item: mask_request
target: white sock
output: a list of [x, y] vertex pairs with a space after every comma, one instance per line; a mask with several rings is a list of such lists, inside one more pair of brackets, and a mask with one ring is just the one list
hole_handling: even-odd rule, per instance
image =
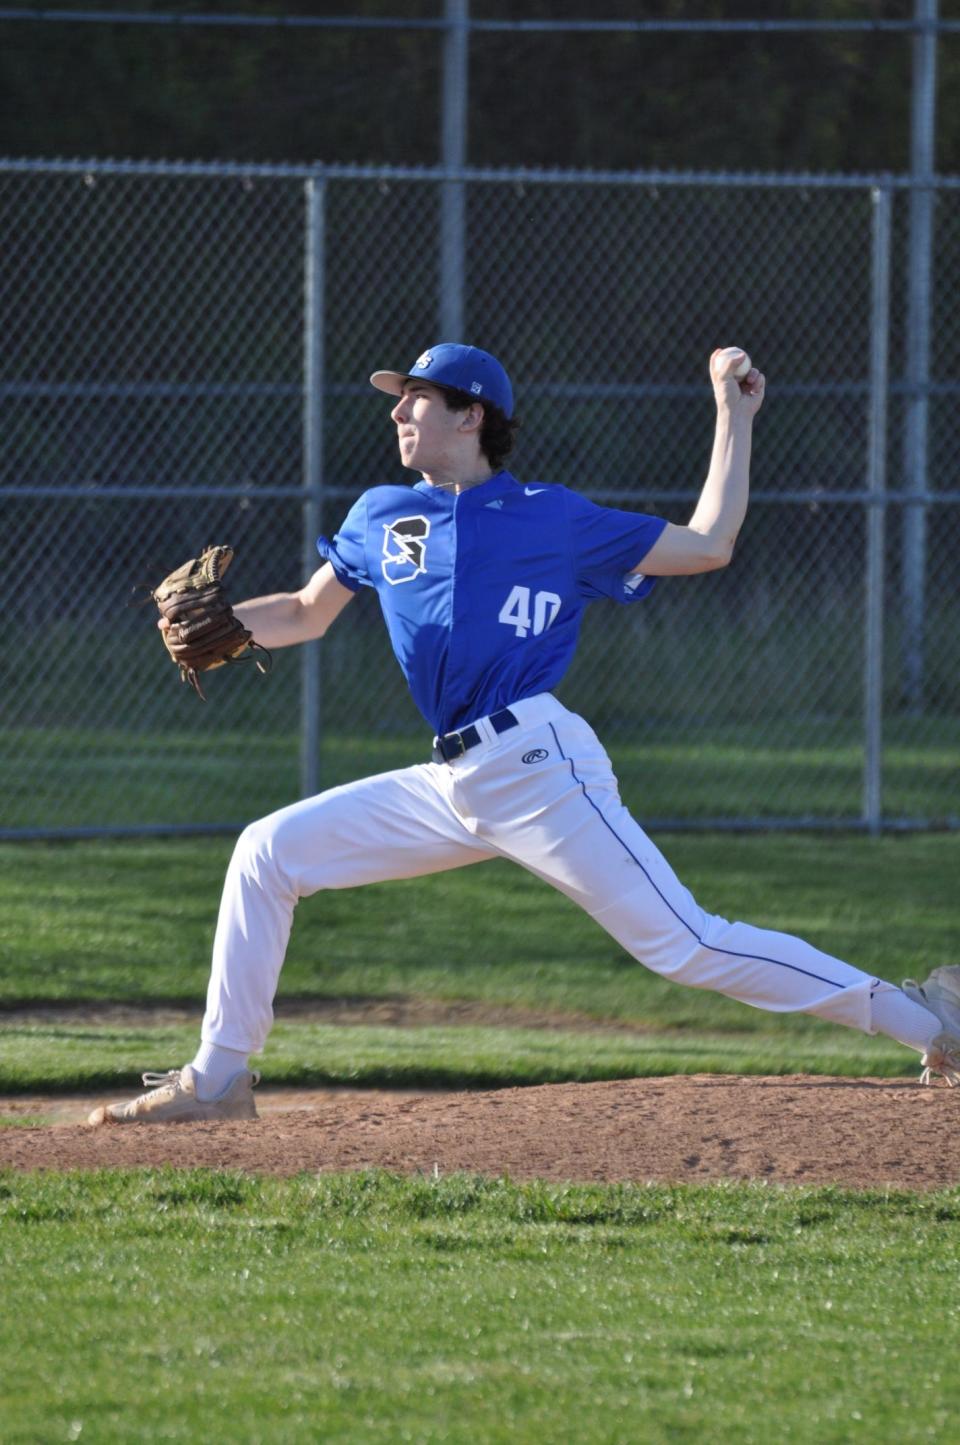
[[908, 1047], [922, 1054], [926, 1053], [933, 1039], [944, 1030], [944, 1025], [934, 1013], [909, 998], [896, 986], [882, 982], [872, 995], [871, 1004], [873, 1029], [889, 1036]]
[[246, 1069], [249, 1057], [248, 1053], [234, 1050], [215, 1044], [202, 1042], [192, 1064], [197, 1077], [197, 1097], [201, 1100], [208, 1101], [219, 1096], [238, 1073]]

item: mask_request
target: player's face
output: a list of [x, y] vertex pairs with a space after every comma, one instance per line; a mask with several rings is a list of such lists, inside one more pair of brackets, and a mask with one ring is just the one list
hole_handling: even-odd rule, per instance
[[400, 457], [404, 466], [428, 474], [433, 471], [443, 471], [456, 462], [463, 440], [461, 426], [463, 413], [449, 410], [441, 391], [428, 383], [415, 381], [405, 383], [404, 392], [391, 414], [397, 428]]

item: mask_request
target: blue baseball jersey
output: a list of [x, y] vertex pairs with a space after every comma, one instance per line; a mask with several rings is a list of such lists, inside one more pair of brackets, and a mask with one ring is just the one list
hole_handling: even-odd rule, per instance
[[597, 597], [628, 603], [648, 595], [654, 580], [631, 573], [659, 537], [667, 522], [655, 517], [603, 507], [559, 484], [521, 484], [509, 472], [503, 471], [457, 495], [428, 483], [377, 486], [362, 494], [333, 538], [318, 538], [319, 554], [330, 562], [340, 582], [353, 590], [365, 585], [376, 589], [394, 650], [418, 707], [438, 735], [558, 685], [571, 662], [585, 605]]

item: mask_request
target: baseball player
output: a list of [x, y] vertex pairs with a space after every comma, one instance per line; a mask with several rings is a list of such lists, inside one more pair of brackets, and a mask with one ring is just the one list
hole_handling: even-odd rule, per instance
[[711, 571], [729, 564], [747, 507], [752, 425], [764, 399], [765, 377], [753, 367], [739, 380], [746, 353], [729, 347], [709, 359], [717, 418], [708, 474], [688, 525], [601, 506], [563, 485], [520, 481], [504, 468], [516, 427], [512, 386], [499, 360], [472, 346], [444, 342], [425, 351], [407, 371], [375, 371], [371, 384], [389, 395], [402, 465], [418, 476], [413, 485], [379, 485], [361, 494], [334, 537], [317, 540], [323, 563], [301, 590], [238, 603], [235, 613], [260, 645], [273, 649], [321, 637], [362, 587], [375, 588], [397, 659], [417, 704], [435, 734], [430, 760], [328, 790], [249, 825], [238, 840], [224, 883], [200, 1048], [191, 1064], [163, 1075], [143, 1075], [148, 1091], [130, 1102], [94, 1111], [92, 1124], [256, 1117], [249, 1056], [262, 1050], [272, 1024], [272, 1004], [298, 900], [318, 891], [439, 872], [497, 857], [512, 859], [577, 902], [640, 963], [663, 976], [774, 1012], [804, 1012], [864, 1031], [886, 1033], [922, 1054], [925, 1082], [938, 1073], [960, 1084], [960, 966], [937, 969], [925, 985], [891, 985], [794, 937], [707, 913], [693, 898], [620, 799], [610, 761], [590, 725], [552, 694], [571, 661], [584, 608], [595, 600], [633, 606], [649, 596], [658, 578]]

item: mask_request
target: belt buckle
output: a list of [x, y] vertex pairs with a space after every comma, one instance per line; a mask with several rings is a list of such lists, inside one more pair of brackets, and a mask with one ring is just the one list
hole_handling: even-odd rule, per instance
[[[445, 735], [443, 740], [444, 746], [444, 755], [447, 761], [452, 761], [464, 756], [467, 750], [462, 734], [460, 731]], [[457, 751], [448, 753], [446, 749], [448, 743], [452, 744], [455, 740]]]
[[435, 762], [450, 762], [463, 756], [468, 751], [461, 732], [452, 732], [444, 735], [438, 735], [434, 742], [433, 755]]

